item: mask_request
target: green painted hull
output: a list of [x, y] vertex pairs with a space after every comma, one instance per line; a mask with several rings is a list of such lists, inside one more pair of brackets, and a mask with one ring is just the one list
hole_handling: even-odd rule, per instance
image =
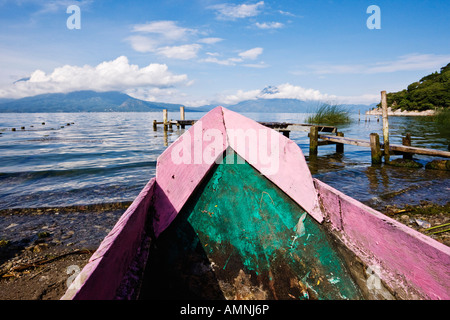
[[281, 190], [231, 150], [222, 163], [214, 167], [183, 208], [171, 225], [159, 237], [152, 246], [140, 298], [219, 299], [363, 299], [362, 294], [350, 275], [345, 263], [323, 226], [316, 222]]

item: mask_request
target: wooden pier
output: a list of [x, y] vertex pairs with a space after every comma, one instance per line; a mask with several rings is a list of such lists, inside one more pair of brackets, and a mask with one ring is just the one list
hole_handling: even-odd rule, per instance
[[185, 111], [183, 106], [181, 106], [180, 109], [180, 120], [176, 120], [168, 119], [168, 110], [166, 109], [163, 110], [163, 121], [159, 122], [156, 120], [153, 121], [153, 130], [157, 132], [157, 125], [163, 124], [164, 131], [169, 131], [173, 129], [173, 125], [177, 126], [177, 128], [186, 129], [184, 128], [188, 125], [192, 125], [197, 121], [195, 120], [185, 120]]
[[309, 135], [310, 139], [310, 155], [317, 155], [317, 147], [321, 145], [336, 144], [336, 152], [343, 152], [343, 145], [346, 144], [364, 147], [369, 147], [371, 151], [372, 164], [381, 164], [383, 156], [386, 163], [390, 163], [390, 155], [402, 155], [403, 159], [412, 160], [413, 154], [450, 158], [450, 151], [413, 147], [411, 145], [411, 136], [408, 132], [402, 140], [402, 145], [394, 144], [390, 144], [389, 139], [389, 128], [386, 97], [386, 91], [381, 91], [381, 101], [383, 113], [383, 143], [380, 143], [380, 139], [378, 133], [371, 133], [369, 139], [369, 140], [350, 138], [345, 138], [342, 132], [333, 131], [334, 135], [319, 135], [316, 125], [311, 127], [311, 131]]
[[[310, 132], [311, 128], [317, 128], [318, 132], [333, 133], [337, 133], [337, 127], [331, 126], [316, 125], [306, 124], [299, 124], [282, 122], [258, 122], [261, 124], [282, 133], [287, 137], [289, 137], [289, 133], [292, 131]], [[163, 109], [163, 121], [158, 122], [157, 120], [153, 120], [153, 130], [156, 131], [158, 125], [163, 125], [164, 131], [172, 130], [174, 124], [178, 128], [185, 129], [186, 126], [194, 125], [197, 120], [185, 120], [185, 114], [184, 107], [180, 107], [180, 120], [176, 120], [168, 119], [168, 113], [167, 109]]]
[[[403, 155], [403, 159], [407, 159], [411, 160], [414, 154], [450, 158], [450, 151], [446, 151], [415, 147], [411, 146], [411, 135], [407, 134], [402, 140], [402, 145], [394, 144], [389, 144], [389, 129], [386, 98], [386, 91], [381, 91], [381, 101], [383, 112], [383, 143], [380, 143], [380, 136], [376, 133], [370, 133], [369, 140], [344, 137], [344, 133], [338, 131], [337, 127], [320, 125], [290, 123], [282, 122], [258, 122], [261, 124], [277, 131], [281, 133], [289, 139], [290, 131], [296, 131], [307, 132], [310, 139], [309, 156], [317, 156], [319, 146], [328, 145], [336, 145], [336, 153], [343, 153], [345, 144], [369, 148], [371, 149], [371, 154], [372, 164], [381, 164], [384, 156], [384, 163], [389, 163], [390, 159], [390, 155]], [[157, 126], [162, 124], [165, 132], [173, 130], [173, 124], [178, 128], [185, 129], [185, 127], [194, 125], [197, 120], [186, 120], [184, 107], [180, 107], [180, 120], [169, 120], [167, 108], [163, 110], [163, 121], [158, 123], [157, 119], [153, 121], [153, 130], [157, 132]]]
[[[317, 150], [316, 146], [332, 144], [341, 145], [346, 144], [371, 148], [372, 156], [372, 163], [381, 163], [382, 155], [402, 155], [406, 158], [410, 158], [414, 154], [450, 158], [450, 152], [448, 151], [415, 147], [410, 146], [410, 135], [407, 133], [407, 137], [403, 138], [403, 145], [393, 144], [388, 144], [389, 151], [388, 153], [386, 144], [379, 142], [379, 135], [375, 133], [372, 133], [369, 140], [351, 138], [347, 138], [343, 136], [321, 135], [310, 135], [310, 145], [314, 146], [310, 150]], [[323, 141], [319, 141], [320, 138]]]

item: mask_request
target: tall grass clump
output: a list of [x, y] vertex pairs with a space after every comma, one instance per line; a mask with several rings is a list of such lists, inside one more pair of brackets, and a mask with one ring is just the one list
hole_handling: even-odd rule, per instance
[[345, 124], [350, 124], [351, 120], [348, 109], [347, 111], [342, 105], [323, 103], [317, 109], [313, 114], [306, 118], [306, 122], [312, 124], [330, 125]]
[[447, 109], [442, 109], [436, 112], [436, 113], [434, 116], [434, 122], [439, 125], [446, 125], [446, 126], [450, 125], [450, 108], [445, 108]]
[[434, 122], [436, 127], [442, 136], [446, 138], [449, 145], [448, 147], [450, 151], [450, 109], [448, 108], [438, 110], [434, 116], [432, 118], [433, 122]]

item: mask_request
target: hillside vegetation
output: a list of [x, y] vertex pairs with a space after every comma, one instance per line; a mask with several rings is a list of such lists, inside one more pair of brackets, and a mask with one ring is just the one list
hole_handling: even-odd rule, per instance
[[[442, 108], [446, 109], [450, 108], [450, 63], [441, 68], [440, 72], [435, 72], [424, 77], [417, 82], [412, 83], [405, 89], [401, 91], [387, 94], [387, 104], [394, 110], [398, 109], [410, 111], [416, 110], [421, 111], [438, 108]], [[377, 107], [381, 107], [380, 103]]]

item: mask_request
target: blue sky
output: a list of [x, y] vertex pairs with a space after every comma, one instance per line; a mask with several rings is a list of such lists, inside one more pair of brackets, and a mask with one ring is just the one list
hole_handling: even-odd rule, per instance
[[[288, 1], [217, 1], [213, 0], [167, 1], [56, 0], [50, 1], [26, 0], [0, 0], [0, 98], [18, 98], [42, 93], [65, 92], [90, 89], [100, 91], [118, 90], [144, 100], [169, 102], [195, 106], [206, 104], [231, 104], [248, 99], [295, 98], [303, 100], [317, 100], [344, 103], [366, 103], [379, 102], [380, 90], [397, 91], [450, 62], [450, 1], [402, 1], [357, 0], [329, 1], [320, 0]], [[72, 13], [65, 12], [71, 4], [80, 7], [80, 29], [69, 29], [66, 24]], [[373, 13], [366, 10], [371, 4], [380, 7], [380, 29], [368, 29], [366, 22]], [[270, 93], [262, 89], [272, 86]]]

